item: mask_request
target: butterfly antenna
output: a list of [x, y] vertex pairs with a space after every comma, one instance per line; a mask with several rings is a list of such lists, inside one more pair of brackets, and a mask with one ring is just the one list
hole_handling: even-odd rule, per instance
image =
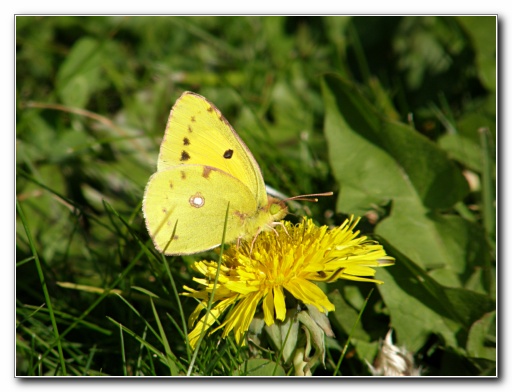
[[326, 192], [322, 193], [310, 194], [304, 195], [300, 195], [287, 198], [282, 201], [290, 201], [292, 200], [297, 201], [297, 200], [301, 201], [305, 201], [318, 202], [318, 201], [317, 197], [332, 196], [334, 192]]

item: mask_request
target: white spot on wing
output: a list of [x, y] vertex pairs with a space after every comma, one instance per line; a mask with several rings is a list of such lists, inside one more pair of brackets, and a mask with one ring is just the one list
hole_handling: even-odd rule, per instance
[[189, 198], [189, 202], [191, 206], [197, 208], [201, 208], [205, 203], [205, 199], [199, 192], [194, 195], [193, 195]]

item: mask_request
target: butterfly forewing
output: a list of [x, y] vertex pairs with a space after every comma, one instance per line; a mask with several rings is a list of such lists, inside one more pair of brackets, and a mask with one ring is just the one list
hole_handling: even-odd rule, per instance
[[267, 204], [267, 197], [263, 178], [257, 163], [249, 150], [217, 108], [205, 98], [192, 92], [185, 92], [176, 102], [171, 111], [159, 154], [157, 170], [161, 171], [179, 165], [207, 165], [223, 171], [237, 179], [249, 189], [259, 205], [263, 206]]

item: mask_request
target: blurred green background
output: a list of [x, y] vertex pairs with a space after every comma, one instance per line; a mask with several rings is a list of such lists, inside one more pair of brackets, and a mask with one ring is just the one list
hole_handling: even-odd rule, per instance
[[[183, 375], [191, 360], [183, 339], [183, 321], [196, 304], [175, 294], [186, 284], [195, 288], [189, 264], [200, 256], [168, 258], [168, 264], [157, 258], [145, 228], [140, 209], [145, 184], [156, 167], [156, 158], [171, 106], [184, 90], [195, 91], [215, 103], [256, 156], [268, 185], [288, 195], [335, 191], [335, 196], [301, 206], [320, 224], [339, 225], [349, 213], [364, 216], [358, 229], [377, 239], [396, 260], [396, 265], [377, 272], [385, 284], [373, 291], [358, 323], [357, 318], [373, 285], [344, 281], [322, 287], [337, 307], [329, 316], [337, 338], [327, 340], [326, 367], [316, 367], [314, 375], [332, 375], [346, 342], [349, 348], [337, 375], [370, 375], [366, 361], [372, 362], [387, 331], [392, 327], [396, 343], [412, 352], [424, 375], [494, 375], [496, 371], [496, 185], [496, 16], [329, 16], [323, 17], [289, 16], [154, 16], [16, 16], [16, 192], [18, 205], [16, 247], [17, 375]], [[195, 375], [238, 375], [249, 354], [222, 341], [202, 348]], [[298, 221], [305, 211], [295, 210], [289, 219]]]

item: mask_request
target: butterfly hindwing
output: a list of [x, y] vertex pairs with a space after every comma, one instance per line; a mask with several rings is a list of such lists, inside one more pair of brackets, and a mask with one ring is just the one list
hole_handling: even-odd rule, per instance
[[169, 168], [155, 173], [150, 179], [146, 188], [143, 203], [143, 209], [148, 230], [157, 249], [166, 254], [190, 254], [213, 248], [221, 244], [224, 227], [225, 215], [229, 203], [229, 211], [225, 243], [233, 242], [243, 230], [243, 226], [247, 216], [253, 216], [257, 214], [257, 207], [256, 202], [250, 190], [236, 178], [224, 172], [209, 166], [195, 165], [185, 165]]

